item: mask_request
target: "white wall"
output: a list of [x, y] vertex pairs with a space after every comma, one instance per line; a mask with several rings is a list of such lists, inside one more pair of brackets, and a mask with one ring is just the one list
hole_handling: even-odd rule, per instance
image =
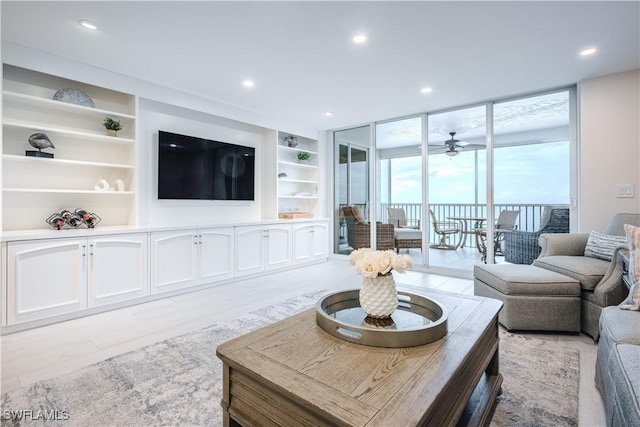
[[[276, 218], [276, 180], [275, 141], [276, 129], [315, 139], [319, 136], [317, 130], [304, 127], [286, 118], [265, 116], [246, 110], [164, 87], [109, 71], [2, 41], [1, 45], [1, 58], [4, 63], [136, 95], [139, 103], [137, 126], [138, 145], [137, 149], [136, 210], [137, 225], [145, 226], [218, 224], [228, 222], [246, 222], [258, 221], [264, 218]], [[158, 201], [157, 196], [157, 130], [161, 130], [256, 147], [256, 200], [252, 202], [195, 201]]]
[[[579, 151], [579, 218], [578, 231], [587, 232], [594, 230], [601, 231], [616, 212], [640, 213], [640, 69], [586, 80], [578, 84], [580, 146]], [[630, 184], [634, 186], [634, 198], [616, 198], [616, 187], [620, 184]]]
[[[140, 186], [138, 194], [139, 200], [139, 226], [149, 225], [156, 226], [215, 224], [228, 222], [259, 221], [262, 217], [262, 197], [276, 197], [271, 195], [263, 195], [261, 183], [264, 148], [263, 137], [264, 129], [256, 126], [145, 99], [140, 99], [138, 114], [138, 182]], [[157, 200], [158, 130], [160, 130], [256, 148], [256, 174], [255, 201]]]

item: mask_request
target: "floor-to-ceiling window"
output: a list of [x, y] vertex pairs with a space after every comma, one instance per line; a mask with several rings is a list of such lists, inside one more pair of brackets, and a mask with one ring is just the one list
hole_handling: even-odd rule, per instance
[[[498, 226], [502, 214], [510, 214], [514, 229], [525, 231], [539, 230], [542, 214], [546, 207], [569, 208], [574, 186], [575, 124], [570, 113], [575, 104], [575, 89], [566, 89], [547, 93], [487, 103], [474, 106], [374, 123], [375, 175], [376, 189], [366, 201], [371, 218], [384, 224], [398, 221], [389, 218], [389, 208], [402, 208], [407, 225], [423, 232], [421, 244], [412, 243], [398, 249], [412, 255], [416, 264], [436, 269], [450, 269], [470, 272], [475, 264], [482, 262], [505, 262], [504, 247], [491, 230]], [[336, 132], [336, 148], [347, 165], [349, 150], [338, 145], [340, 135]], [[371, 127], [366, 126], [366, 140], [360, 145], [368, 147]], [[348, 203], [344, 196], [339, 203]], [[337, 181], [344, 181], [338, 174]]]
[[568, 207], [570, 199], [570, 124], [569, 110], [570, 91], [564, 90], [557, 92], [496, 103], [493, 108], [494, 116], [494, 201], [496, 217], [502, 209], [515, 209], [521, 211], [516, 224], [519, 230], [538, 230], [541, 214], [546, 206]]
[[485, 226], [486, 217], [486, 105], [472, 107], [428, 115], [428, 206], [430, 218], [430, 235], [429, 267], [468, 270], [481, 261], [481, 255], [477, 245], [476, 234], [478, 228]]
[[415, 264], [423, 264], [421, 241], [424, 222], [422, 214], [423, 181], [422, 174], [423, 169], [422, 162], [423, 116], [414, 117], [375, 124], [375, 143], [378, 165], [377, 218], [387, 224], [394, 224], [395, 243], [399, 250], [411, 254]]

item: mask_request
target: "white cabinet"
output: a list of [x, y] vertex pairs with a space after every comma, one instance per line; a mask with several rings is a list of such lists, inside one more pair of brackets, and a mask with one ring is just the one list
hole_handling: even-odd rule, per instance
[[146, 249], [147, 245], [146, 234], [120, 235], [90, 238], [66, 238], [7, 243], [7, 320], [9, 325], [80, 311], [89, 307], [127, 300], [142, 296], [148, 293]]
[[281, 225], [273, 225], [251, 226], [236, 227], [235, 233], [236, 249], [235, 255], [236, 263], [235, 276], [242, 276], [286, 267], [291, 264], [291, 224], [283, 224]]
[[[277, 156], [277, 171], [278, 175], [277, 184], [278, 210], [279, 215], [288, 214], [295, 214], [314, 213], [318, 198], [319, 172], [319, 164], [318, 141], [278, 131]], [[302, 161], [298, 160], [298, 156], [304, 153], [308, 154], [310, 160]], [[296, 140], [292, 143], [288, 141], [289, 136]]]
[[232, 278], [234, 270], [234, 236], [233, 227], [217, 228], [197, 230], [187, 230], [151, 233], [151, 293], [154, 294], [174, 290], [225, 279]]
[[294, 264], [300, 264], [328, 258], [328, 224], [324, 221], [318, 221], [307, 223], [298, 223], [293, 225], [293, 260]]
[[[134, 223], [135, 183], [135, 96], [4, 64], [3, 68], [2, 167], [3, 231], [46, 229], [45, 219], [57, 210], [63, 208], [73, 210], [79, 207], [102, 217], [101, 226], [128, 226]], [[56, 147], [42, 150], [53, 154], [55, 158], [29, 157], [24, 152], [36, 150], [28, 142], [29, 135], [44, 132]], [[84, 91], [94, 103], [93, 107], [51, 99], [63, 87]], [[107, 136], [102, 123], [107, 116], [119, 121], [123, 127], [116, 137]], [[95, 186], [102, 178], [115, 188], [117, 180], [121, 180], [124, 187], [115, 191], [96, 191]]]
[[199, 283], [205, 283], [234, 278], [234, 227], [221, 228], [203, 229], [198, 231], [198, 247]]
[[148, 283], [148, 238], [146, 233], [139, 233], [97, 237], [88, 239], [87, 255], [88, 267], [88, 307], [97, 306], [129, 300], [147, 295], [149, 291]]

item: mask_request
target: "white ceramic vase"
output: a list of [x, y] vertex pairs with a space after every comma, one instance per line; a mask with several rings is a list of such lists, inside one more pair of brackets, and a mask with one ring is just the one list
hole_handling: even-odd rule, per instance
[[362, 286], [359, 292], [360, 305], [369, 317], [380, 319], [387, 318], [397, 309], [398, 303], [398, 297], [393, 276], [390, 273], [389, 275], [372, 278], [363, 277]]

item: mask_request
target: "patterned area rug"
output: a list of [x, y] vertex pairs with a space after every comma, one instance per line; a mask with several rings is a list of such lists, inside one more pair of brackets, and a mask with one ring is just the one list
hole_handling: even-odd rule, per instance
[[500, 335], [500, 370], [504, 376], [503, 385], [503, 394], [499, 397], [490, 426], [501, 427], [524, 426], [528, 427], [551, 426], [578, 426], [579, 380], [579, 369], [580, 363], [578, 350], [558, 346], [530, 336], [509, 333], [501, 330]]
[[[221, 426], [221, 363], [214, 353], [218, 345], [230, 339], [312, 307], [326, 292], [320, 291], [287, 300], [280, 304], [264, 308], [220, 325], [216, 325], [155, 344], [101, 362], [60, 377], [35, 383], [29, 387], [3, 394], [1, 400], [2, 426], [34, 425], [86, 426], [93, 425], [128, 426], [168, 425], [173, 426]], [[506, 333], [501, 333], [501, 370], [504, 376], [503, 393], [497, 404], [491, 425], [498, 427], [503, 426], [578, 425], [579, 356], [577, 351], [562, 349], [534, 338]], [[10, 411], [30, 410], [29, 421], [18, 422], [7, 417]], [[58, 421], [44, 421], [50, 416]]]

